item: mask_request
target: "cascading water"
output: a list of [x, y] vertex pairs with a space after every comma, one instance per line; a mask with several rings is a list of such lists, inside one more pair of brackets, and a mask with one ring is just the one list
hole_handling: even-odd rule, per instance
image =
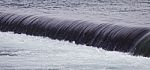
[[147, 27], [131, 27], [118, 25], [108, 24], [98, 24], [80, 20], [63, 20], [54, 18], [50, 18], [42, 17], [31, 15], [20, 15], [8, 13], [0, 13], [0, 30], [4, 32], [11, 31], [12, 31], [15, 33], [24, 33], [30, 35], [41, 36], [48, 37], [53, 39], [64, 40], [71, 41], [69, 42], [75, 41], [76, 44], [84, 44], [88, 46], [91, 46], [105, 49], [106, 50], [114, 51], [129, 52], [134, 55], [137, 55], [150, 56], [150, 50], [149, 46], [150, 42], [150, 29]]

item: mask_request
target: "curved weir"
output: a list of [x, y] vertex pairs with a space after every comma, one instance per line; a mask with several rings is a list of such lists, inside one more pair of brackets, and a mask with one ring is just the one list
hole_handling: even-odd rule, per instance
[[108, 24], [97, 24], [85, 21], [77, 20], [62, 20], [54, 18], [50, 18], [42, 17], [31, 15], [20, 15], [8, 13], [0, 13], [0, 30], [3, 32], [11, 31], [15, 33], [24, 33], [28, 35], [40, 36], [52, 38], [53, 39], [64, 40], [71, 41], [69, 42], [75, 41], [76, 44], [84, 44], [88, 46], [94, 46], [92, 47], [102, 48], [106, 50], [113, 51], [129, 52], [130, 53], [134, 55], [140, 55], [149, 57], [150, 55], [150, 29], [147, 27], [130, 27], [118, 25]]

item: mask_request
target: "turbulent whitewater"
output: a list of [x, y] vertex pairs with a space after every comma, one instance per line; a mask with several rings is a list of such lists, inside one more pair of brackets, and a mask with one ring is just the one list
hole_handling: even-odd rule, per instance
[[79, 20], [63, 20], [54, 18], [42, 17], [31, 15], [20, 15], [8, 13], [0, 13], [0, 30], [4, 32], [11, 31], [12, 31], [15, 33], [24, 33], [28, 35], [41, 36], [48, 37], [53, 39], [64, 40], [71, 41], [69, 42], [75, 41], [76, 44], [84, 44], [88, 46], [91, 46], [105, 49], [106, 50], [115, 51], [128, 52], [134, 55], [137, 55], [150, 56], [150, 49], [149, 45], [150, 41], [150, 28], [146, 27], [127, 26], [116, 25], [112, 24], [98, 24], [90, 22]]
[[150, 61], [149, 58], [140, 56], [137, 57], [129, 55], [124, 53], [112, 51], [112, 52], [83, 45], [78, 45], [64, 41], [53, 40], [49, 38], [38, 37], [36, 36], [32, 36], [24, 34], [15, 34], [12, 32], [0, 32], [0, 69], [3, 70], [11, 70], [13, 69], [18, 70], [22, 69], [33, 70], [39, 69], [44, 70], [93, 70], [91, 69], [98, 70], [135, 70], [133, 69], [142, 70], [140, 69], [149, 70]]
[[149, 47], [150, 43], [150, 19], [149, 21], [150, 15], [150, 0], [0, 0], [0, 70], [61, 70], [150, 70], [150, 59], [149, 61], [150, 49]]

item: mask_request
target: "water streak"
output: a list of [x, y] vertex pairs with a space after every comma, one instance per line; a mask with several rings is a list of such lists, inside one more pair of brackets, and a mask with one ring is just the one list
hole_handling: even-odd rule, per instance
[[0, 13], [0, 30], [4, 32], [11, 31], [12, 31], [15, 33], [23, 33], [28, 35], [41, 36], [48, 37], [53, 39], [64, 40], [71, 41], [69, 42], [75, 41], [76, 44], [84, 44], [88, 46], [91, 46], [106, 49], [104, 50], [114, 51], [129, 52], [132, 54], [137, 55], [150, 56], [150, 50], [149, 46], [150, 42], [150, 29], [147, 27], [131, 27], [118, 25], [108, 24], [98, 24], [90, 22], [79, 20], [64, 20], [53, 18], [41, 17], [33, 15], [20, 15], [8, 13]]

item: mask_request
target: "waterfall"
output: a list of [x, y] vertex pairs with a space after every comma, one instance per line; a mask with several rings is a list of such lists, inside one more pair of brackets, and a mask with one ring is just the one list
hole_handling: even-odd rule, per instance
[[105, 24], [99, 23], [99, 24], [91, 22], [79, 20], [65, 20], [54, 18], [43, 17], [32, 15], [21, 15], [9, 13], [0, 13], [0, 31], [4, 32], [11, 31], [18, 34], [23, 33], [29, 35], [39, 36], [48, 37], [53, 39], [70, 41], [70, 42], [74, 41], [77, 44], [83, 44], [89, 46], [97, 47], [98, 48], [102, 48], [106, 50], [113, 51], [128, 52], [134, 55], [150, 56], [150, 28], [146, 27], [139, 27], [125, 26], [110, 24]]

